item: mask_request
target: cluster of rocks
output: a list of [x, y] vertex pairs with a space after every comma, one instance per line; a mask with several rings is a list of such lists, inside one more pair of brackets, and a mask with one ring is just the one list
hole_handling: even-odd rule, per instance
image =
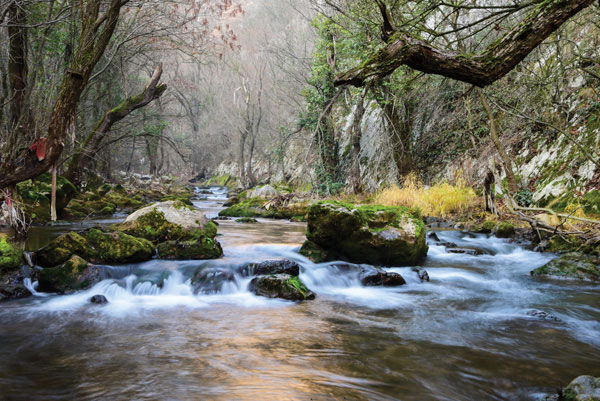
[[233, 217], [252, 218], [257, 217], [283, 219], [290, 219], [296, 221], [305, 221], [305, 217], [310, 204], [309, 200], [303, 198], [291, 192], [289, 188], [284, 188], [278, 190], [269, 185], [262, 186], [239, 192], [231, 192], [231, 196], [224, 205], [228, 207], [219, 213], [219, 216], [226, 217]]
[[87, 288], [105, 278], [106, 264], [122, 264], [143, 262], [151, 259], [155, 256], [162, 259], [194, 260], [220, 258], [223, 254], [221, 246], [215, 238], [217, 234], [217, 226], [197, 210], [179, 201], [169, 201], [154, 204], [139, 210], [131, 215], [121, 224], [112, 226], [110, 230], [97, 227], [78, 232], [69, 232], [58, 237], [50, 243], [32, 254], [35, 264], [44, 268], [37, 276], [40, 291], [66, 293]]

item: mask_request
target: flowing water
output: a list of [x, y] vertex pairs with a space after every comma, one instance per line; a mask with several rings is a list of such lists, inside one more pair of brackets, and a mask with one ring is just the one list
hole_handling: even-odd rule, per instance
[[[440, 239], [483, 250], [486, 255], [474, 256], [447, 253], [444, 247], [431, 245], [425, 266], [432, 280], [423, 284], [409, 266], [390, 269], [402, 274], [408, 285], [396, 288], [361, 287], [356, 277], [344, 275], [328, 264], [314, 264], [296, 253], [304, 238], [305, 224], [261, 219], [258, 224], [241, 224], [234, 221], [218, 221], [225, 258], [214, 261], [154, 261], [111, 268], [110, 277], [86, 291], [66, 296], [41, 296], [0, 304], [0, 399], [5, 400], [477, 400], [536, 400], [582, 373], [600, 376], [600, 287], [589, 284], [530, 279], [528, 272], [550, 260], [552, 255], [534, 253], [500, 238], [449, 231], [437, 232]], [[302, 266], [301, 278], [317, 295], [316, 300], [300, 303], [257, 297], [245, 290], [249, 280], [237, 275], [216, 292], [195, 295], [188, 278], [199, 268], [235, 267], [245, 262], [284, 258], [295, 260]], [[216, 216], [226, 195], [225, 189], [212, 188], [207, 200], [195, 202], [210, 218]], [[72, 227], [55, 228], [38, 236], [35, 246]], [[90, 296], [103, 293], [110, 302], [106, 305], [89, 304]], [[532, 309], [550, 313], [561, 321], [530, 316]]]

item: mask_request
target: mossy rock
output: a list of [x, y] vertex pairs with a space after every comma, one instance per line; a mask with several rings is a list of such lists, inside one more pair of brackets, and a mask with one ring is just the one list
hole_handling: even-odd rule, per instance
[[[50, 173], [44, 173], [32, 180], [28, 180], [17, 184], [17, 193], [24, 203], [26, 213], [37, 221], [48, 221], [50, 218], [51, 178]], [[71, 200], [77, 195], [78, 191], [76, 187], [67, 179], [57, 175], [56, 198], [56, 205], [57, 213], [61, 213]]]
[[101, 196], [104, 196], [113, 188], [112, 185], [108, 184], [109, 183], [104, 183], [97, 189], [97, 193]]
[[88, 258], [90, 246], [85, 238], [81, 235], [74, 232], [69, 232], [58, 237], [44, 247], [35, 252], [35, 261], [39, 266], [48, 267], [56, 266], [65, 262], [70, 259], [72, 255], [78, 255], [84, 258]]
[[474, 226], [471, 230], [472, 231], [476, 233], [483, 233], [488, 234], [492, 232], [492, 231], [496, 226], [496, 222], [492, 221], [485, 221], [481, 223]]
[[219, 242], [212, 238], [204, 237], [196, 240], [182, 241], [169, 241], [160, 243], [157, 247], [159, 259], [190, 260], [216, 259], [223, 256], [223, 251]]
[[292, 203], [287, 205], [277, 206], [271, 206], [267, 209], [268, 200], [261, 198], [250, 198], [242, 200], [237, 203], [219, 212], [219, 216], [236, 217], [256, 217], [282, 219], [293, 219], [297, 221], [305, 221], [305, 217], [307, 213], [309, 206], [308, 202]]
[[274, 274], [272, 275], [266, 275], [258, 276], [252, 279], [249, 285], [249, 290], [257, 295], [272, 298], [280, 298], [288, 300], [297, 301], [311, 300], [315, 298], [315, 294], [307, 288], [305, 284], [297, 276], [293, 276], [286, 274]]
[[9, 242], [6, 234], [0, 233], [0, 271], [18, 269], [22, 264], [22, 252], [16, 248]]
[[[155, 243], [170, 241], [184, 241], [199, 240], [203, 238], [214, 238], [217, 233], [217, 227], [215, 223], [207, 220], [205, 216], [200, 212], [178, 201], [152, 205], [142, 209], [127, 218], [124, 223], [115, 226], [114, 228], [136, 237], [144, 238]], [[181, 225], [174, 222], [184, 223], [186, 225]]]
[[311, 206], [308, 213], [307, 241], [301, 250], [302, 254], [320, 261], [333, 260], [344, 260], [356, 263], [365, 263], [377, 265], [400, 266], [419, 264], [426, 256], [428, 249], [426, 242], [426, 228], [418, 213], [408, 208], [371, 205], [365, 206], [355, 206], [348, 203], [333, 201], [322, 201]]
[[182, 196], [172, 195], [171, 195], [163, 197], [160, 201], [162, 202], [173, 201], [179, 201], [190, 206], [193, 206], [193, 203], [191, 199], [191, 195]]
[[515, 228], [513, 224], [506, 222], [499, 222], [494, 228], [492, 232], [496, 237], [501, 238], [508, 238], [512, 237], [515, 233]]
[[562, 389], [556, 394], [545, 397], [543, 401], [600, 401], [600, 378], [584, 375], [576, 378], [566, 387]]
[[257, 223], [259, 222], [255, 219], [250, 217], [244, 217], [234, 220], [239, 223]]
[[565, 254], [541, 267], [531, 271], [531, 276], [545, 276], [555, 278], [566, 278], [593, 281], [600, 281], [600, 269], [589, 257], [581, 253], [575, 252]]
[[570, 235], [564, 236], [554, 235], [548, 240], [548, 244], [546, 247], [546, 251], [557, 253], [564, 253], [577, 251], [583, 244], [582, 239], [575, 235]]
[[44, 269], [40, 272], [38, 277], [39, 285], [38, 290], [44, 292], [53, 292], [66, 293], [89, 288], [101, 280], [101, 267], [92, 265], [85, 260], [74, 254], [69, 260], [58, 266]]
[[101, 263], [115, 264], [144, 262], [151, 259], [154, 253], [154, 247], [151, 242], [143, 238], [137, 238], [122, 232], [105, 232], [97, 228], [86, 230], [85, 236], [90, 248], [88, 252], [90, 256], [90, 260]]

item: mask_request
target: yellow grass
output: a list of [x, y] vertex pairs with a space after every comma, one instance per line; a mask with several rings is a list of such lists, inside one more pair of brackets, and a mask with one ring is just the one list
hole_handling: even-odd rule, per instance
[[415, 174], [409, 174], [404, 180], [402, 187], [394, 186], [383, 190], [375, 197], [375, 203], [388, 206], [403, 206], [420, 209], [424, 215], [443, 218], [453, 215], [462, 214], [478, 206], [477, 197], [473, 189], [465, 184], [464, 180], [459, 179], [455, 185], [444, 182], [425, 188], [418, 179]]

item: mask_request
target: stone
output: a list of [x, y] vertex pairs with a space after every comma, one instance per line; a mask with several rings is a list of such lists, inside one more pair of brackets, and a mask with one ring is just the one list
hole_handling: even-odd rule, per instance
[[424, 223], [413, 210], [402, 207], [368, 206], [356, 206], [346, 203], [334, 201], [324, 201], [311, 205], [308, 212], [307, 239], [299, 252], [316, 262], [338, 260], [388, 266], [402, 266], [419, 264], [426, 256], [428, 249], [426, 242], [426, 229]]
[[104, 295], [98, 294], [96, 295], [95, 295], [90, 298], [90, 302], [94, 304], [106, 304], [109, 302], [107, 298]]
[[120, 232], [106, 232], [97, 228], [93, 228], [86, 231], [84, 235], [89, 245], [88, 253], [90, 260], [98, 263], [115, 264], [135, 263], [142, 262], [152, 259], [154, 252], [154, 247], [151, 242], [143, 238], [139, 238]]
[[196, 272], [191, 282], [194, 288], [195, 293], [212, 294], [220, 292], [224, 283], [229, 282], [235, 282], [235, 276], [233, 270], [225, 268], [202, 268]]
[[30, 279], [32, 282], [37, 280], [39, 270], [25, 265], [17, 269], [7, 270], [0, 270], [0, 301], [23, 298], [31, 296], [31, 292], [25, 287], [24, 282], [25, 279]]
[[551, 314], [544, 311], [534, 309], [526, 312], [526, 315], [533, 317], [540, 318], [538, 319], [544, 320], [557, 322], [561, 322], [561, 320], [557, 317]]
[[245, 276], [265, 275], [276, 274], [287, 274], [293, 276], [298, 276], [300, 273], [300, 266], [295, 262], [288, 260], [272, 260], [270, 261], [266, 261], [259, 263], [248, 263], [242, 266], [241, 270], [241, 274]]
[[280, 298], [293, 301], [311, 300], [315, 298], [315, 294], [307, 288], [297, 276], [292, 276], [288, 274], [276, 274], [274, 275], [268, 275], [258, 276], [252, 279], [249, 285], [249, 290], [257, 295], [272, 298]]
[[412, 268], [412, 271], [416, 272], [421, 282], [429, 282], [430, 280], [430, 278], [427, 271], [426, 270], [422, 270], [418, 268], [414, 267], [416, 268]]
[[256, 219], [248, 217], [244, 217], [234, 220], [239, 223], [258, 223], [258, 221]]
[[196, 209], [179, 201], [168, 201], [158, 203], [142, 208], [131, 214], [125, 219], [125, 223], [130, 223], [134, 222], [144, 215], [154, 212], [161, 212], [167, 222], [180, 226], [186, 230], [191, 230], [198, 229], [203, 230], [209, 221], [203, 213]]
[[492, 234], [499, 238], [509, 238], [515, 234], [515, 229], [514, 225], [506, 222], [501, 222], [496, 225], [492, 231]]
[[185, 260], [193, 260], [216, 259], [223, 256], [223, 251], [219, 242], [213, 238], [207, 237], [203, 237], [199, 239], [180, 241], [168, 241], [157, 244], [158, 259]]
[[269, 185], [266, 185], [261, 187], [253, 189], [252, 191], [249, 191], [248, 196], [250, 198], [258, 198], [269, 199], [275, 197], [279, 195], [279, 193], [276, 189]]
[[551, 261], [543, 266], [531, 271], [531, 275], [536, 277], [541, 276], [556, 278], [566, 278], [593, 281], [600, 281], [600, 268], [594, 263], [593, 263], [590, 257], [584, 254], [577, 252], [572, 252], [563, 255]]
[[576, 378], [566, 387], [558, 391], [558, 394], [548, 395], [543, 401], [600, 401], [600, 378], [587, 375], [583, 375]]
[[484, 254], [480, 250], [472, 248], [448, 248], [445, 250], [449, 253], [460, 254], [464, 254], [474, 256], [478, 256]]
[[91, 264], [75, 254], [67, 261], [59, 266], [44, 269], [40, 271], [38, 280], [39, 284], [38, 291], [45, 292], [49, 292], [68, 293], [89, 288], [95, 284], [102, 280], [102, 273], [103, 267]]
[[34, 253], [34, 260], [37, 265], [44, 267], [52, 267], [63, 263], [70, 259], [75, 254], [85, 258], [88, 256], [89, 245], [86, 239], [78, 233], [73, 232], [69, 232], [58, 237], [48, 244]]
[[330, 266], [343, 273], [355, 273], [363, 286], [380, 286], [393, 287], [407, 284], [406, 282], [400, 274], [393, 272], [387, 272], [381, 268], [364, 264], [359, 265], [346, 263], [335, 263]]

